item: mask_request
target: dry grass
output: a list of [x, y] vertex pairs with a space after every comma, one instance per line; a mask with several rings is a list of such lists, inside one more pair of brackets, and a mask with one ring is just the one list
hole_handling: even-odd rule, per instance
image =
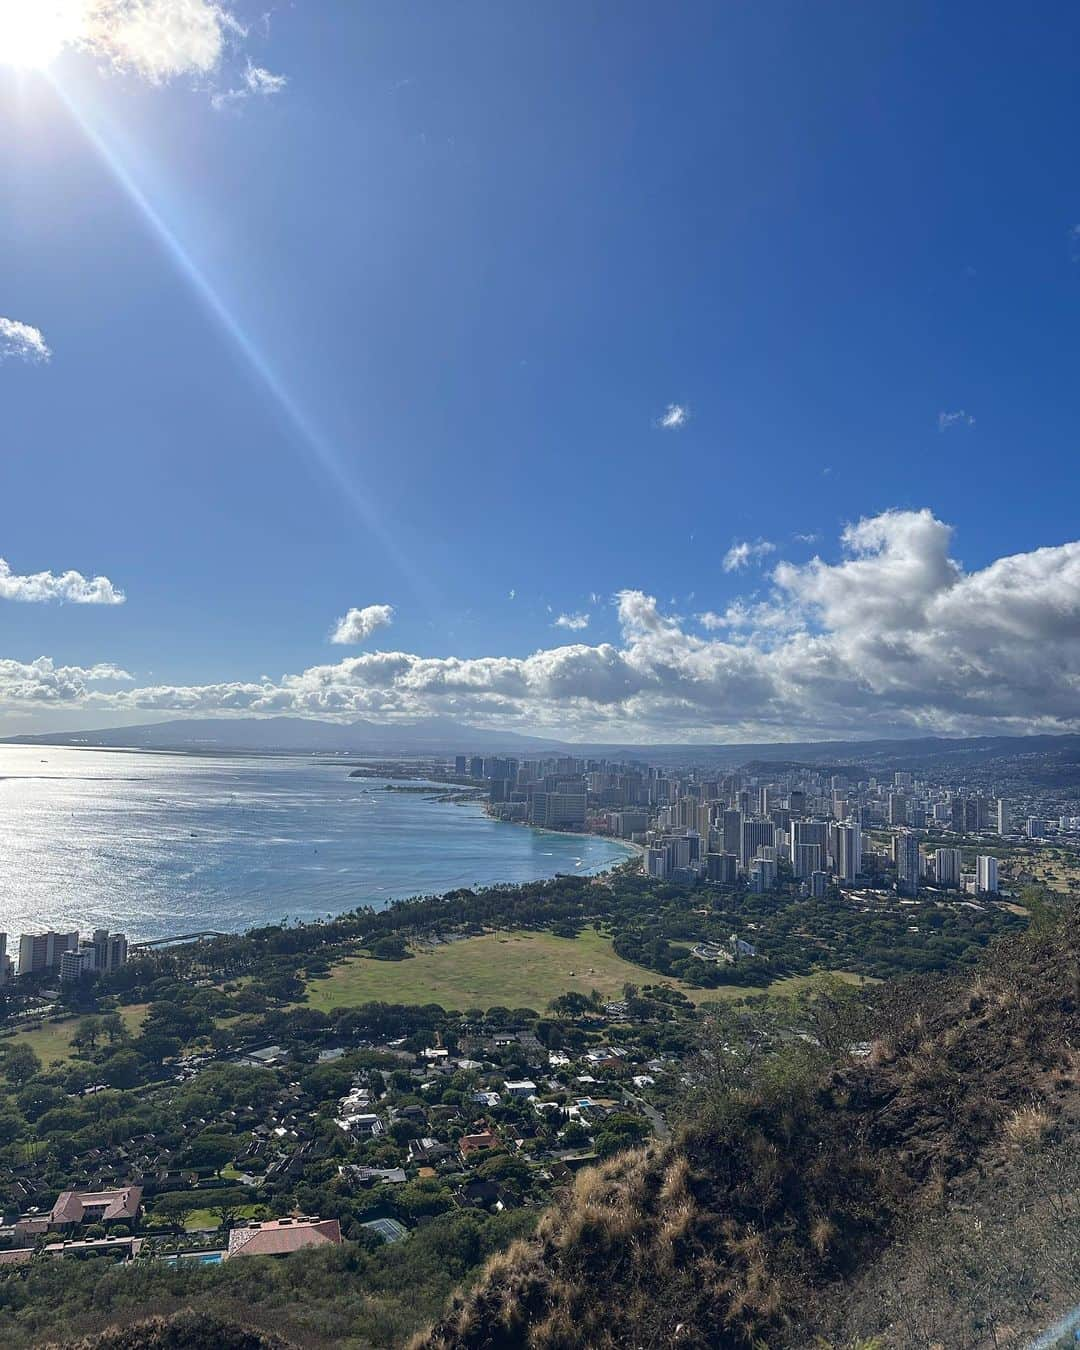
[[1054, 1126], [1053, 1116], [1040, 1104], [1033, 1102], [1025, 1106], [1017, 1108], [1005, 1119], [1003, 1126], [1003, 1133], [1010, 1143], [1021, 1149], [1033, 1149], [1039, 1147]]

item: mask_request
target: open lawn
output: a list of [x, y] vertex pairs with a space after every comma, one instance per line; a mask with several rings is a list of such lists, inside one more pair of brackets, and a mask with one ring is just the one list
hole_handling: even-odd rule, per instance
[[[191, 1211], [185, 1218], [184, 1226], [186, 1231], [218, 1229], [221, 1223], [220, 1215], [207, 1208], [202, 1208]], [[248, 1205], [235, 1206], [234, 1210], [237, 1221], [254, 1217], [264, 1212], [264, 1206], [252, 1204]]]
[[451, 1011], [496, 1006], [544, 1009], [551, 1000], [571, 990], [587, 994], [595, 988], [608, 997], [619, 996], [626, 982], [638, 985], [668, 983], [694, 998], [705, 993], [621, 959], [615, 953], [610, 940], [590, 928], [572, 940], [541, 931], [501, 931], [418, 951], [412, 958], [397, 963], [363, 957], [351, 958], [334, 968], [330, 975], [308, 983], [308, 1005], [322, 1011], [376, 1001], [416, 1004], [436, 1003]]
[[1070, 849], [1049, 847], [1037, 849], [1017, 849], [1013, 851], [1007, 862], [1002, 864], [1002, 879], [1014, 884], [1023, 875], [1033, 875], [1036, 881], [1043, 882], [1053, 890], [1065, 895], [1075, 894], [1080, 887], [1080, 856]]
[[[311, 980], [307, 985], [308, 1005], [322, 1011], [376, 1001], [416, 1004], [434, 1003], [458, 1012], [473, 1007], [529, 1007], [541, 1012], [551, 1000], [570, 990], [588, 994], [594, 988], [609, 997], [621, 996], [624, 984], [670, 984], [696, 1003], [739, 999], [765, 991], [735, 985], [709, 989], [695, 988], [621, 959], [613, 950], [611, 940], [590, 928], [572, 940], [541, 931], [501, 931], [432, 948], [420, 948], [412, 958], [397, 963], [362, 957], [351, 958], [336, 966], [329, 976]], [[818, 978], [811, 975], [775, 980], [768, 992], [790, 994]], [[845, 980], [858, 984], [860, 977], [843, 972], [833, 972]]]
[[[14, 1043], [28, 1044], [46, 1066], [57, 1060], [66, 1062], [74, 1059], [76, 1053], [71, 1041], [77, 1030], [80, 1017], [71, 1017], [56, 1021], [45, 1021], [39, 1027], [18, 1032], [0, 1042], [0, 1046]], [[147, 1004], [135, 1004], [117, 1009], [130, 1034], [136, 1034], [140, 1028], [147, 1012]]]

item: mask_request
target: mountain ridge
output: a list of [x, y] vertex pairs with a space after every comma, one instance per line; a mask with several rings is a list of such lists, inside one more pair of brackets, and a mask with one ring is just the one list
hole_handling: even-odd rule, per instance
[[361, 719], [348, 723], [282, 716], [268, 717], [179, 719], [124, 727], [49, 733], [26, 733], [0, 738], [0, 744], [69, 746], [93, 748], [311, 753], [324, 752], [377, 754], [502, 752], [568, 753], [597, 758], [647, 757], [658, 763], [686, 762], [694, 758], [726, 768], [755, 761], [784, 763], [861, 764], [884, 758], [903, 764], [943, 756], [987, 756], [1021, 754], [1064, 754], [1070, 762], [1080, 761], [1080, 735], [879, 738], [859, 740], [748, 742], [577, 742], [517, 732], [470, 727], [441, 717], [413, 723], [379, 724]]

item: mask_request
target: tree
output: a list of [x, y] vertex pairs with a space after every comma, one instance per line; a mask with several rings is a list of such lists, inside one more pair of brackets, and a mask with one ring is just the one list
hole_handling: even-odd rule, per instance
[[142, 1069], [142, 1061], [131, 1049], [123, 1049], [118, 1051], [101, 1065], [101, 1076], [108, 1085], [117, 1088], [133, 1087], [138, 1080]]
[[6, 1051], [3, 1061], [3, 1072], [8, 1081], [16, 1087], [21, 1087], [39, 1072], [42, 1067], [41, 1060], [31, 1047], [22, 1043], [14, 1043]]
[[9, 1110], [1, 1110], [0, 1115], [0, 1146], [6, 1145], [17, 1139], [24, 1129], [24, 1120], [16, 1113]]
[[98, 1041], [103, 1033], [102, 1023], [98, 1017], [88, 1016], [80, 1019], [71, 1043], [77, 1048], [82, 1051], [95, 1049]]
[[234, 1141], [226, 1137], [209, 1134], [204, 1134], [194, 1138], [180, 1156], [181, 1166], [198, 1170], [211, 1170], [217, 1173], [234, 1157], [236, 1146]]
[[240, 1206], [224, 1201], [210, 1207], [210, 1211], [219, 1219], [219, 1227], [224, 1229], [232, 1227], [240, 1217]]
[[127, 1028], [121, 1016], [117, 1012], [112, 1012], [101, 1017], [100, 1024], [102, 1030], [108, 1038], [109, 1042], [113, 1044], [116, 1040], [127, 1038]]
[[187, 1217], [198, 1207], [195, 1197], [192, 1193], [182, 1192], [174, 1192], [161, 1197], [155, 1208], [155, 1214], [171, 1222], [178, 1231], [183, 1231]]

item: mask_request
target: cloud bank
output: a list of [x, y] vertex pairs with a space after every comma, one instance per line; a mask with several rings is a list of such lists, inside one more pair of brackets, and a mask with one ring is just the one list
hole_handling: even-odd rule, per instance
[[24, 576], [14, 573], [6, 560], [0, 557], [0, 599], [28, 603], [56, 601], [88, 605], [122, 605], [127, 597], [105, 576], [88, 578], [74, 569], [58, 575], [48, 571]]
[[[798, 739], [898, 734], [1080, 731], [1080, 541], [1001, 558], [970, 573], [951, 554], [951, 527], [924, 510], [885, 512], [850, 525], [841, 536], [839, 560], [776, 565], [767, 598], [732, 603], [723, 614], [711, 614], [706, 637], [690, 630], [642, 590], [624, 590], [614, 598], [621, 632], [619, 643], [571, 643], [520, 657], [427, 657], [400, 651], [368, 652], [270, 681], [94, 691], [87, 673], [63, 676], [79, 706], [131, 712], [272, 713], [395, 721], [442, 714], [473, 725], [536, 730], [565, 737], [632, 741]], [[41, 667], [45, 702], [58, 702], [51, 663], [37, 663], [18, 676], [22, 704], [36, 701], [35, 682], [24, 672]], [[0, 675], [0, 699], [13, 702], [12, 678]]]
[[363, 642], [379, 629], [391, 625], [394, 613], [393, 607], [387, 604], [375, 604], [362, 608], [352, 608], [338, 620], [330, 639], [332, 643], [345, 645]]

